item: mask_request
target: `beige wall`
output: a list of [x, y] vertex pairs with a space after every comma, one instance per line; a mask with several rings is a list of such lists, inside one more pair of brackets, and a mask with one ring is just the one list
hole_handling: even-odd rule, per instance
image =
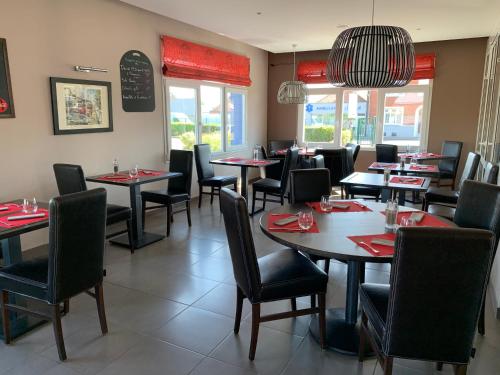
[[[464, 142], [463, 160], [467, 152], [474, 150], [478, 117], [487, 38], [476, 38], [472, 39], [453, 40], [424, 43], [415, 43], [416, 53], [436, 52], [436, 75], [433, 84], [428, 143], [428, 150], [435, 152], [439, 151], [444, 140], [459, 140]], [[291, 54], [269, 54], [268, 115], [268, 139], [292, 139], [296, 137], [297, 129], [297, 107], [293, 105], [279, 105], [276, 100], [276, 94], [281, 82], [290, 79], [292, 75]], [[297, 54], [297, 61], [305, 60], [326, 59], [330, 51], [314, 51]], [[374, 151], [362, 151], [358, 158], [356, 169], [363, 170], [374, 160]]]
[[[117, 156], [123, 169], [136, 163], [146, 168], [166, 168], [164, 157], [162, 82], [160, 58], [160, 35], [167, 34], [245, 55], [251, 58], [251, 78], [253, 82], [248, 95], [248, 129], [249, 145], [265, 142], [266, 137], [268, 52], [264, 51], [213, 33], [112, 0], [24, 0], [9, 2], [8, 6], [3, 6], [0, 15], [0, 36], [7, 39], [16, 115], [16, 119], [0, 119], [0, 134], [2, 155], [0, 159], [1, 181], [0, 202], [15, 198], [36, 196], [40, 200], [46, 201], [57, 194], [51, 165], [56, 162], [81, 163], [87, 175], [109, 171], [113, 157]], [[110, 133], [53, 136], [49, 76], [112, 81], [114, 130]], [[121, 109], [119, 63], [122, 54], [131, 49], [141, 50], [151, 59], [155, 70], [156, 111], [149, 113], [126, 113]], [[27, 248], [47, 241], [46, 230], [23, 236], [23, 247]], [[109, 188], [109, 201], [128, 205], [128, 190], [117, 188]], [[88, 65], [110, 69], [108, 73], [79, 73], [72, 70], [73, 65]], [[238, 170], [230, 168], [220, 172], [239, 174]], [[251, 149], [239, 154], [251, 155]]]

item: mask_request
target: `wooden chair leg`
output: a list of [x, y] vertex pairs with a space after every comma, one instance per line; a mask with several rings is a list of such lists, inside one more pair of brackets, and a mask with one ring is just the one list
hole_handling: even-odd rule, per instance
[[315, 295], [311, 295], [310, 298], [310, 306], [311, 308], [315, 308], [316, 306], [316, 297]]
[[234, 191], [237, 192], [238, 191], [237, 184], [238, 183], [234, 183]]
[[99, 283], [99, 284], [95, 286], [95, 295], [98, 313], [101, 329], [103, 335], [107, 334], [108, 330], [105, 312], [105, 307], [103, 293], [103, 288], [102, 283]]
[[67, 315], [69, 312], [69, 299], [65, 299], [67, 300], [64, 300], [63, 305], [63, 311], [64, 315]]
[[67, 359], [62, 331], [61, 320], [59, 304], [55, 304], [53, 305], [49, 305], [51, 310], [52, 320], [56, 344], [58, 350], [59, 360], [64, 361]]
[[202, 207], [201, 206], [202, 201], [203, 189], [201, 184], [199, 184], [199, 195], [198, 204], [198, 208]]
[[263, 202], [262, 209], [265, 210], [266, 203], [267, 199], [267, 193], [263, 193]]
[[319, 293], [318, 296], [319, 318], [319, 323], [320, 345], [323, 350], [327, 344], [325, 344], [326, 340], [326, 297], [325, 293]]
[[296, 299], [295, 297], [293, 298], [291, 298], [291, 307], [292, 311], [296, 311], [297, 310], [297, 306]]
[[190, 200], [187, 200], [186, 203], [186, 209], [188, 224], [190, 228], [192, 226], [191, 217], [191, 213], [190, 209], [191, 205], [190, 204]]
[[330, 264], [330, 259], [325, 259], [324, 262], [324, 270], [327, 275], [329, 274]]
[[358, 362], [363, 362], [365, 356], [366, 340], [366, 332], [364, 328], [368, 323], [368, 319], [367, 316], [364, 311], [362, 311], [361, 316], [360, 338], [358, 357]]
[[237, 285], [236, 290], [237, 288], [236, 305], [236, 310], [234, 326], [234, 333], [237, 334], [239, 333], [241, 319], [244, 296], [242, 291]]
[[436, 370], [438, 371], [442, 371], [443, 369], [443, 362], [437, 362], [436, 365]]
[[8, 304], [8, 300], [9, 296], [8, 291], [4, 290], [2, 290], [1, 302], [2, 314], [2, 323], [4, 336], [4, 340], [5, 344], [10, 344], [11, 339], [10, 336], [10, 324], [9, 313], [6, 307], [6, 304]]
[[484, 336], [485, 334], [485, 302], [483, 298], [483, 303], [481, 309], [478, 324], [478, 333]]
[[256, 195], [256, 191], [254, 188], [252, 196], [252, 209], [251, 214], [254, 215], [255, 211], [255, 207]]
[[249, 358], [252, 362], [254, 360], [255, 356], [256, 349], [259, 329], [260, 319], [260, 304], [252, 304], [252, 319], [251, 340], [249, 354]]
[[132, 234], [132, 224], [130, 219], [126, 221], [127, 230], [127, 234], [129, 243], [130, 250], [133, 255], [135, 248], [134, 240]]
[[366, 267], [365, 262], [359, 262], [359, 283], [362, 284], [365, 282], [365, 271]]
[[285, 205], [284, 204], [284, 194], [281, 194], [280, 196], [281, 206]]
[[214, 192], [215, 188], [213, 187], [211, 187], [211, 194], [210, 192], [211, 196], [210, 203], [212, 206], [214, 197]]
[[392, 375], [393, 369], [393, 358], [391, 357], [385, 357], [384, 362], [384, 375]]
[[171, 222], [172, 214], [172, 206], [171, 204], [167, 204], [167, 231], [166, 236], [169, 237], [170, 233]]
[[454, 371], [455, 375], [466, 375], [467, 373], [467, 365], [455, 365], [454, 367]]

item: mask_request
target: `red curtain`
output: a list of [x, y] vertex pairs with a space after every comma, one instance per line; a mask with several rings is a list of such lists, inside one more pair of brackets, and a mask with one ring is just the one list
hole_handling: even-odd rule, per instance
[[[299, 62], [297, 70], [298, 79], [306, 83], [327, 83], [326, 72], [326, 61], [322, 60], [312, 60]], [[420, 54], [416, 55], [416, 69], [412, 79], [432, 79], [435, 75], [435, 53], [429, 54]]]
[[250, 59], [244, 56], [186, 41], [168, 36], [162, 36], [163, 50], [163, 74], [169, 77], [184, 78], [200, 80], [206, 80], [242, 86], [251, 86], [250, 73]]

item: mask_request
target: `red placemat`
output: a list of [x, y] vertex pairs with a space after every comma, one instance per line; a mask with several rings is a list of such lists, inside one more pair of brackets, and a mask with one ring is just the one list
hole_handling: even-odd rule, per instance
[[139, 172], [139, 177], [156, 176], [158, 176], [165, 172], [152, 170], [144, 169], [140, 169]]
[[399, 156], [403, 158], [417, 158], [415, 159], [424, 158], [438, 158], [443, 156], [444, 155], [428, 152], [424, 152], [420, 153], [410, 153], [400, 154]]
[[[424, 218], [418, 223], [417, 222], [417, 226], [434, 227], [450, 227], [450, 224], [443, 221], [432, 215], [425, 212], [420, 212], [424, 214]], [[399, 212], [397, 218], [397, 224], [401, 223], [402, 218], [410, 216], [412, 212]]]
[[412, 177], [394, 176], [390, 178], [390, 183], [399, 184], [415, 185], [420, 186], [423, 184], [424, 180], [423, 178]]
[[252, 160], [247, 160], [246, 159], [245, 164], [250, 165], [265, 165], [270, 163], [266, 160], [256, 160], [250, 159]]
[[9, 209], [0, 211], [0, 215], [7, 215], [14, 212], [18, 212], [18, 211], [22, 210], [22, 205], [17, 204], [13, 203], [3, 203], [5, 204], [0, 204], [0, 208], [8, 207], [7, 208]]
[[118, 174], [114, 175], [110, 175], [102, 176], [98, 178], [100, 180], [115, 181], [119, 182], [131, 180], [134, 179], [129, 176], [130, 175], [121, 174]]
[[[372, 210], [366, 206], [361, 204], [357, 204], [353, 202], [347, 201], [336, 201], [336, 203], [349, 205], [349, 207], [345, 209], [336, 208], [332, 208], [332, 210], [330, 211], [325, 211], [321, 210], [320, 203], [321, 202], [307, 202], [306, 205], [312, 208], [318, 213], [324, 214], [341, 212], [346, 213], [346, 212], [350, 213], [355, 212], [372, 212]], [[362, 205], [363, 207], [359, 206]]]
[[288, 224], [283, 226], [277, 226], [273, 224], [278, 220], [286, 218], [294, 215], [292, 214], [268, 214], [267, 229], [272, 232], [303, 233], [307, 232], [308, 233], [319, 233], [319, 229], [317, 225], [316, 220], [314, 220], [313, 225], [309, 230], [302, 230], [299, 226], [297, 221]]
[[435, 165], [420, 165], [416, 164], [418, 165], [410, 165], [409, 170], [422, 171], [438, 172], [438, 167]]
[[375, 162], [371, 164], [369, 168], [382, 168], [397, 169], [399, 166], [399, 164], [385, 163], [381, 163]]
[[13, 228], [22, 226], [26, 225], [49, 219], [48, 218], [48, 210], [44, 209], [38, 209], [36, 213], [38, 214], [43, 213], [45, 217], [29, 218], [30, 219], [13, 220], [9, 221], [7, 218], [10, 216], [16, 216], [25, 215], [23, 214], [19, 214], [0, 217], [0, 226], [6, 228]]
[[240, 162], [246, 160], [246, 159], [238, 157], [231, 157], [227, 158], [221, 159], [221, 161], [228, 162]]
[[[371, 254], [375, 256], [388, 256], [394, 254], [394, 247], [377, 244], [373, 244], [370, 242], [374, 239], [383, 239], [393, 241], [395, 241], [396, 235], [393, 233], [386, 233], [382, 234], [369, 235], [357, 236], [348, 236], [347, 238], [354, 242], [360, 247], [367, 251]], [[374, 248], [374, 249], [379, 251], [379, 253], [375, 253], [370, 247]], [[370, 246], [362, 245], [361, 246], [360, 242], [364, 242]]]

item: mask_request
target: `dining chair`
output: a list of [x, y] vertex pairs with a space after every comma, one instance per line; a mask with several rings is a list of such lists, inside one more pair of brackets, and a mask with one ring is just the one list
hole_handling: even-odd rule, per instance
[[330, 178], [332, 187], [336, 187], [340, 186], [340, 182], [345, 176], [345, 169], [343, 165], [342, 155], [341, 155], [343, 148], [339, 149], [315, 149], [315, 156], [319, 155], [323, 156], [325, 168], [329, 169], [330, 173]]
[[[69, 194], [86, 191], [87, 189], [84, 173], [82, 167], [79, 165], [56, 163], [53, 168], [58, 189], [60, 195], [64, 195]], [[134, 253], [134, 243], [132, 237], [132, 213], [131, 208], [119, 205], [111, 204], [107, 204], [106, 208], [107, 212], [106, 217], [106, 225], [109, 226], [125, 221], [126, 225], [126, 230], [122, 230], [117, 232], [106, 234], [106, 239], [112, 238], [127, 232], [131, 253]]]
[[[265, 175], [261, 173], [261, 177], [264, 178], [280, 179], [281, 177], [284, 165], [284, 158], [282, 158], [274, 157], [270, 158], [264, 146], [261, 146], [261, 152], [263, 159], [268, 160], [278, 160], [278, 163], [272, 164], [265, 167], [263, 169], [265, 171]], [[262, 172], [262, 168], [261, 171]]]
[[376, 144], [375, 149], [376, 147], [376, 162], [385, 163], [397, 163], [398, 161], [398, 147], [397, 145], [385, 144]]
[[323, 155], [316, 155], [312, 157], [311, 158], [311, 168], [325, 168], [325, 164], [324, 157]]
[[[500, 187], [496, 184], [466, 180], [463, 184], [453, 219], [454, 223], [460, 227], [467, 228], [485, 229], [492, 231], [496, 237], [493, 256], [494, 259], [500, 238]], [[481, 335], [485, 335], [485, 305], [484, 299], [478, 324], [478, 331]]]
[[295, 140], [271, 140], [270, 142], [269, 140], [268, 148], [270, 155], [274, 155], [277, 151], [285, 150], [291, 148], [295, 144]]
[[347, 148], [351, 148], [353, 153], [353, 159], [354, 165], [356, 161], [360, 150], [360, 145], [355, 143], [346, 143], [345, 147]]
[[[234, 333], [238, 334], [241, 320], [243, 300], [247, 298], [252, 306], [251, 339], [249, 353], [249, 359], [254, 361], [260, 323], [268, 321], [313, 314], [319, 314], [320, 345], [324, 349], [326, 332], [325, 313], [325, 299], [328, 277], [322, 270], [298, 251], [291, 249], [282, 249], [257, 259], [246, 203], [243, 197], [237, 193], [225, 188], [221, 190], [221, 210], [223, 215], [232, 263], [237, 295]], [[292, 303], [292, 310], [285, 312], [261, 316], [261, 303], [290, 299]], [[296, 297], [318, 295], [318, 307], [297, 310]]]
[[363, 362], [366, 339], [376, 354], [385, 375], [392, 375], [393, 359], [398, 358], [436, 362], [439, 368], [442, 363], [454, 364], [456, 374], [466, 374], [468, 362], [473, 352], [473, 342], [493, 256], [494, 234], [490, 231], [475, 229], [447, 228], [428, 228], [407, 227], [397, 230], [396, 249], [390, 276], [390, 284], [362, 284], [360, 288], [361, 326], [359, 360]]
[[[9, 312], [25, 314], [52, 321], [59, 357], [62, 362], [67, 359], [61, 324], [61, 313], [60, 304], [83, 292], [95, 297], [102, 334], [106, 334], [108, 330], [106, 320], [102, 283], [103, 279], [103, 255], [105, 240], [106, 216], [106, 189], [100, 188], [66, 195], [51, 199], [49, 206], [49, 233], [48, 256], [19, 262], [0, 269], [0, 282], [3, 330], [5, 343], [11, 343]], [[47, 303], [49, 312], [39, 311], [27, 304], [22, 306], [15, 303], [11, 295], [19, 295]]]
[[[453, 189], [455, 188], [457, 172], [463, 146], [463, 142], [457, 141], [444, 141], [442, 145], [441, 154], [448, 157], [451, 157], [451, 159], [441, 159], [438, 164], [439, 174], [437, 183], [438, 187], [449, 186]], [[452, 181], [448, 184], [443, 185], [442, 181], [443, 179]]]
[[[221, 187], [233, 185], [235, 190], [237, 190], [237, 176], [216, 176], [214, 172], [214, 168], [212, 164], [210, 164], [211, 155], [210, 144], [198, 144], [194, 146], [194, 152], [196, 168], [198, 178], [199, 192], [198, 208], [202, 207], [201, 206], [203, 194], [210, 195], [211, 197], [210, 204], [213, 204], [214, 195], [219, 195]], [[202, 187], [210, 187], [210, 192], [204, 192]]]
[[[142, 225], [145, 226], [146, 212], [148, 210], [166, 207], [167, 211], [167, 237], [169, 236], [174, 214], [185, 211], [187, 215], [188, 225], [191, 226], [191, 214], [190, 210], [191, 192], [191, 187], [193, 164], [193, 152], [185, 150], [170, 150], [170, 162], [169, 171], [182, 173], [182, 177], [177, 177], [169, 180], [167, 189], [162, 190], [144, 191], [141, 192], [142, 204]], [[173, 207], [184, 203], [184, 208], [174, 211]], [[147, 202], [151, 202], [158, 205], [147, 207]]]
[[[288, 149], [285, 158], [283, 170], [280, 179], [265, 178], [257, 181], [252, 184], [253, 193], [252, 206], [252, 215], [265, 209], [266, 202], [275, 202], [284, 205], [284, 199], [287, 193], [287, 190], [290, 170], [294, 169], [297, 163], [299, 148], [295, 148], [293, 149]], [[255, 205], [256, 201], [262, 201], [263, 203], [262, 207], [255, 212]], [[279, 200], [274, 199], [269, 199], [267, 196], [279, 197]], [[262, 193], [263, 197], [257, 197], [257, 193]]]
[[[381, 193], [381, 189], [372, 187], [356, 185], [352, 185], [348, 186], [343, 186], [343, 197], [353, 199], [358, 196], [368, 197], [378, 202], [380, 198]], [[355, 172], [354, 165], [353, 151], [352, 148], [346, 147], [342, 153], [344, 173], [344, 178]]]
[[459, 183], [457, 190], [451, 190], [444, 188], [434, 187], [430, 187], [425, 194], [422, 205], [422, 211], [428, 211], [430, 205], [434, 205], [455, 206], [458, 200], [461, 188], [465, 180], [473, 180], [476, 175], [481, 157], [478, 153], [469, 152]]

